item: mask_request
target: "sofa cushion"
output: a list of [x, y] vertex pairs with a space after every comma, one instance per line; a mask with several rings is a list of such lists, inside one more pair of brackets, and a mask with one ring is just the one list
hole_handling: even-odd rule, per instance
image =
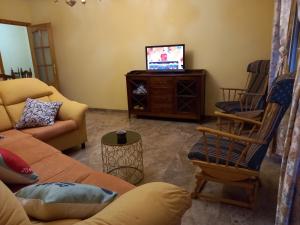
[[[0, 134], [5, 136], [5, 138], [0, 140], [0, 147], [8, 148], [13, 152], [24, 159], [39, 176], [39, 180], [38, 183], [51, 182], [74, 182], [99, 186], [119, 193], [120, 195], [136, 187], [135, 186], [117, 177], [100, 172], [96, 172], [91, 168], [63, 154], [51, 146], [29, 135], [17, 130], [8, 130], [10, 131], [1, 132]], [[17, 186], [10, 186], [11, 189], [16, 191], [23, 187]]]
[[12, 128], [12, 124], [8, 115], [4, 106], [3, 105], [1, 98], [0, 99], [0, 131], [2, 131], [7, 130]]
[[81, 163], [71, 158], [60, 153], [59, 153], [43, 159], [31, 165], [32, 169], [39, 174], [39, 179], [38, 183], [53, 182], [63, 182], [61, 181], [70, 182], [75, 182], [85, 184], [89, 184], [104, 188], [119, 193], [120, 195], [134, 188], [135, 186], [117, 177], [107, 174], [101, 172], [97, 172]]
[[23, 112], [21, 117], [16, 126], [17, 129], [40, 127], [46, 126], [53, 125], [59, 109], [62, 104], [61, 102], [46, 102], [34, 99], [28, 98], [27, 98]]
[[42, 221], [36, 220], [32, 218], [29, 219], [31, 219], [31, 223], [33, 223], [30, 225], [74, 225], [78, 222], [82, 220], [74, 219], [58, 220], [49, 222], [45, 221]]
[[0, 181], [0, 224], [3, 225], [31, 225], [31, 224], [24, 210], [18, 201], [10, 190]]
[[24, 187], [15, 194], [18, 198], [28, 215], [34, 218], [45, 221], [51, 221], [61, 219], [85, 219], [93, 216], [113, 201], [117, 195], [117, 193], [91, 185], [75, 183], [59, 182], [49, 183], [37, 184]]
[[23, 129], [22, 132], [29, 134], [38, 139], [43, 141], [47, 141], [52, 139], [65, 133], [67, 133], [73, 130], [77, 129], [77, 125], [75, 121], [73, 120], [67, 120], [65, 121], [56, 121], [53, 125], [49, 126], [33, 128]]
[[62, 154], [54, 154], [46, 158], [44, 158], [37, 162], [31, 165], [32, 169], [38, 173], [39, 175], [39, 183], [43, 183], [48, 181], [47, 180], [65, 171], [65, 170], [69, 170], [75, 164], [74, 160], [69, 157]]
[[191, 205], [191, 200], [190, 193], [174, 185], [159, 182], [142, 185], [126, 193], [117, 199], [97, 214], [94, 216], [84, 221], [79, 222], [75, 225], [86, 225], [90, 224], [105, 225], [171, 225], [180, 224], [181, 218], [185, 212]]
[[6, 149], [0, 147], [0, 180], [1, 180], [6, 183], [25, 184], [31, 184], [37, 181], [38, 180], [38, 176], [34, 173], [29, 165], [21, 158], [15, 154]]
[[[83, 181], [88, 177], [94, 172], [93, 169], [77, 161], [73, 161], [73, 164], [68, 167], [59, 173], [58, 172], [55, 176], [47, 177], [47, 178], [42, 181], [44, 182], [67, 182], [84, 183]], [[98, 178], [99, 180], [99, 175]]]
[[0, 133], [4, 138], [0, 140], [0, 147], [2, 147], [8, 149], [23, 159], [30, 165], [31, 165], [40, 161], [43, 159], [59, 153], [59, 151], [52, 147], [35, 138], [28, 134], [26, 134], [20, 131], [12, 129], [7, 131], [3, 132]]
[[3, 102], [5, 106], [10, 105], [12, 105], [23, 102], [28, 98], [38, 98], [51, 95], [52, 93], [48, 85], [37, 79], [33, 78], [28, 78], [24, 79], [20, 79], [10, 80], [0, 82], [0, 94], [2, 98]]
[[93, 171], [93, 172], [88, 175], [90, 176], [88, 176], [79, 183], [82, 183], [94, 185], [108, 189], [116, 192], [120, 194], [120, 195], [125, 193], [129, 191], [134, 188], [135, 188], [135, 186], [127, 182], [126, 182], [120, 178], [112, 175], [100, 172]]
[[[25, 106], [25, 102], [20, 102], [22, 103], [19, 103], [11, 105], [7, 105], [5, 106], [6, 110], [12, 121], [14, 127], [18, 121], [19, 121], [21, 117]], [[50, 100], [48, 96], [43, 96], [45, 97], [37, 98], [37, 99], [41, 101], [47, 102], [51, 101]]]

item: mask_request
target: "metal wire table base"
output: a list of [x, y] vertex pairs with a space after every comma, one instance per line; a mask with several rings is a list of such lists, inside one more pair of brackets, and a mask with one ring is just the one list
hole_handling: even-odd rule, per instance
[[103, 167], [103, 171], [107, 173], [121, 178], [133, 184], [137, 184], [142, 181], [144, 177], [143, 168], [143, 154], [142, 143], [141, 139], [135, 143], [128, 145], [108, 145], [101, 143], [101, 148]]

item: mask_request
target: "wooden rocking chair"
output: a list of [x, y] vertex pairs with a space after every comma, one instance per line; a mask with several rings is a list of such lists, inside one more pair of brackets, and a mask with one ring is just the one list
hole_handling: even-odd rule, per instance
[[247, 81], [244, 89], [232, 88], [221, 88], [223, 99], [221, 102], [217, 102], [216, 105], [217, 108], [226, 113], [236, 114], [245, 117], [255, 118], [262, 114], [263, 110], [265, 106], [265, 100], [267, 88], [270, 60], [258, 60], [249, 64], [247, 68], [247, 72], [249, 73]]
[[[203, 135], [197, 144], [195, 144], [188, 155], [193, 164], [200, 167], [201, 171], [196, 175], [197, 183], [196, 187], [191, 197], [227, 203], [250, 208], [254, 206], [257, 191], [260, 184], [259, 179], [259, 170], [273, 136], [281, 120], [290, 104], [292, 97], [294, 78], [290, 75], [286, 75], [277, 79], [272, 86], [270, 93], [267, 98], [267, 105], [262, 122], [234, 115], [216, 112], [220, 122], [223, 119], [230, 121], [226, 125], [227, 132], [224, 131], [224, 127], [220, 126], [218, 130], [205, 127], [199, 127], [197, 128]], [[214, 196], [202, 193], [202, 191], [207, 181], [211, 181], [240, 187], [247, 191], [247, 200], [243, 201], [226, 198], [218, 198]], [[242, 134], [244, 124], [252, 124], [252, 128], [246, 136]]]

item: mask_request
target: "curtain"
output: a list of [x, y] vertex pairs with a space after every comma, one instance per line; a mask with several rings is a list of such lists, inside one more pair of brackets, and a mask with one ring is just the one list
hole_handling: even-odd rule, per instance
[[[292, 37], [294, 21], [296, 12], [296, 0], [275, 0], [275, 4], [274, 21], [273, 28], [272, 51], [270, 68], [269, 83], [270, 88], [276, 77], [286, 73], [289, 71], [288, 62], [291, 38]], [[278, 155], [283, 156], [284, 152], [284, 140], [285, 140], [290, 111], [288, 110], [281, 123], [279, 127], [277, 137], [273, 140], [274, 142], [272, 146], [269, 151]]]
[[[278, 200], [275, 225], [295, 225], [300, 223], [299, 217], [300, 201], [300, 195], [299, 191], [300, 187], [300, 60], [298, 59], [293, 98], [290, 111], [286, 114], [286, 118], [282, 121], [279, 134], [277, 138], [277, 145], [282, 156], [282, 161], [278, 194]], [[292, 34], [293, 15], [296, 15], [296, 1], [290, 0], [277, 0], [275, 4], [275, 13], [273, 33], [272, 56], [270, 75], [270, 83], [277, 77], [288, 71], [288, 63], [289, 45]], [[300, 0], [297, 0], [299, 7], [300, 5]], [[298, 12], [298, 18], [300, 15], [298, 10]]]
[[298, 62], [298, 66], [296, 78], [295, 83], [294, 92], [287, 132], [284, 148], [284, 154], [282, 162], [280, 180], [278, 194], [278, 198], [276, 220], [276, 225], [299, 224], [300, 195], [299, 191], [300, 185], [300, 169], [299, 165], [300, 161], [300, 66], [299, 68], [300, 62]]
[[280, 73], [287, 69], [287, 67], [285, 63], [287, 59], [289, 47], [289, 38], [292, 32], [292, 28], [291, 24], [293, 15], [295, 12], [293, 8], [295, 5], [293, 0], [275, 0], [275, 7], [273, 28], [272, 51], [270, 69], [269, 84], [272, 84], [273, 82]]

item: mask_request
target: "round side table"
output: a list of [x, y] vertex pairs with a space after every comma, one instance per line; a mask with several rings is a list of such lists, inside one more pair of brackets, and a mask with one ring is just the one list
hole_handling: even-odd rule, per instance
[[131, 131], [127, 131], [127, 142], [123, 144], [119, 144], [117, 140], [117, 136], [116, 132], [111, 132], [104, 135], [101, 140], [101, 151], [102, 155], [103, 171], [107, 173], [112, 175], [117, 176], [133, 184], [137, 184], [144, 178], [143, 167], [143, 157], [142, 140], [140, 135], [136, 132]]

